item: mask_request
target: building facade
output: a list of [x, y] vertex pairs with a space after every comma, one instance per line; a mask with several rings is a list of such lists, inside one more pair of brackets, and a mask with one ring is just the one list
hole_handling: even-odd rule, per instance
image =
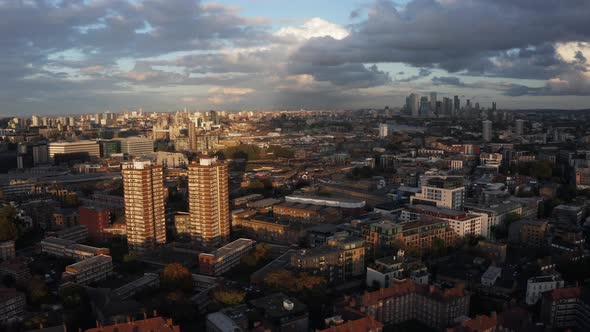
[[191, 238], [201, 245], [206, 247], [219, 245], [226, 242], [229, 238], [230, 232], [229, 200], [228, 183], [229, 181], [228, 166], [225, 162], [219, 161], [215, 158], [201, 158], [198, 163], [194, 163], [189, 166], [188, 177], [189, 205], [190, 219], [189, 230]]
[[123, 178], [127, 237], [129, 249], [133, 251], [141, 251], [152, 248], [158, 245], [166, 243], [165, 197], [163, 175], [163, 168], [152, 164], [146, 161], [137, 161], [123, 164]]

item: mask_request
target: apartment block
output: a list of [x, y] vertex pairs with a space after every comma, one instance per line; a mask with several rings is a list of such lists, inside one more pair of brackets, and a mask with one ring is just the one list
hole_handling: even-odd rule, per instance
[[52, 237], [48, 237], [40, 242], [42, 252], [53, 256], [73, 259], [77, 261], [81, 261], [99, 255], [109, 255], [111, 251], [107, 248], [101, 248], [78, 244], [73, 241]]
[[397, 324], [411, 320], [417, 320], [432, 328], [440, 330], [453, 325], [458, 317], [469, 315], [470, 296], [461, 283], [449, 288], [444, 289], [433, 285], [420, 285], [410, 279], [395, 282], [390, 288], [383, 288], [373, 292], [367, 292], [355, 298], [350, 298], [348, 309], [354, 312], [362, 313], [384, 324]]
[[0, 324], [5, 324], [19, 319], [21, 315], [25, 312], [26, 303], [26, 299], [25, 294], [20, 292], [15, 289], [11, 288], [0, 288]]
[[134, 161], [123, 165], [122, 173], [123, 177], [125, 208], [125, 213], [127, 237], [129, 250], [134, 251], [144, 251], [166, 243], [165, 195], [163, 168], [148, 161]]
[[62, 275], [62, 279], [65, 281], [69, 281], [84, 285], [90, 284], [90, 283], [106, 279], [111, 274], [113, 270], [112, 260], [111, 256], [103, 255], [99, 255], [73, 264], [66, 267], [65, 271]]
[[209, 253], [203, 253], [199, 254], [199, 267], [200, 273], [207, 275], [216, 276], [220, 275], [228, 271], [233, 267], [239, 264], [241, 257], [254, 248], [255, 241], [249, 239], [241, 238]]
[[216, 247], [228, 241], [230, 233], [229, 198], [228, 185], [229, 181], [228, 166], [225, 162], [217, 160], [217, 158], [200, 158], [199, 163], [192, 163], [189, 167], [188, 176], [189, 206], [190, 218], [189, 231], [192, 239], [204, 247]]

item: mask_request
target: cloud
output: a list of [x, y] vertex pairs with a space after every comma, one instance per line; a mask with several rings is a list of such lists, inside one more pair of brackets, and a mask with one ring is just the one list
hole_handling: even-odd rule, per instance
[[460, 87], [464, 87], [466, 86], [458, 77], [446, 76], [436, 76], [432, 78], [432, 83], [435, 85], [448, 85]]
[[306, 21], [302, 26], [294, 26], [282, 28], [276, 33], [277, 36], [284, 37], [292, 37], [298, 40], [307, 40], [312, 38], [325, 37], [330, 37], [336, 40], [341, 40], [349, 35], [349, 31], [341, 26], [324, 20], [318, 17], [316, 17]]

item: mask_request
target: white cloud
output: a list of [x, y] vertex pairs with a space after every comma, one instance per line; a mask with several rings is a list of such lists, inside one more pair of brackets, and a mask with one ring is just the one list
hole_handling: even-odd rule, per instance
[[292, 26], [283, 28], [276, 32], [276, 36], [287, 37], [293, 37], [299, 40], [307, 40], [313, 38], [330, 36], [335, 39], [340, 40], [348, 36], [349, 32], [347, 29], [339, 25], [329, 22], [318, 17], [316, 17], [306, 21], [302, 26]]

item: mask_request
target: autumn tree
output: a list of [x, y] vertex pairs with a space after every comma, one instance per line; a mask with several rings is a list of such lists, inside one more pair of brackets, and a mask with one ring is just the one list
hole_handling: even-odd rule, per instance
[[161, 282], [163, 286], [169, 289], [175, 290], [179, 289], [188, 292], [193, 291], [194, 283], [191, 272], [184, 266], [178, 263], [173, 263], [167, 265], [164, 269], [161, 275]]
[[244, 302], [246, 296], [245, 292], [239, 290], [229, 289], [218, 289], [214, 291], [212, 296], [214, 301], [218, 304], [224, 307], [234, 306], [240, 304]]
[[27, 288], [28, 294], [31, 302], [37, 304], [42, 303], [48, 299], [49, 294], [47, 285], [43, 279], [42, 280], [40, 276], [36, 275], [31, 279]]
[[17, 233], [18, 233], [16, 225], [14, 222], [14, 219], [16, 215], [16, 209], [9, 205], [0, 208], [0, 241], [15, 240], [17, 237]]

